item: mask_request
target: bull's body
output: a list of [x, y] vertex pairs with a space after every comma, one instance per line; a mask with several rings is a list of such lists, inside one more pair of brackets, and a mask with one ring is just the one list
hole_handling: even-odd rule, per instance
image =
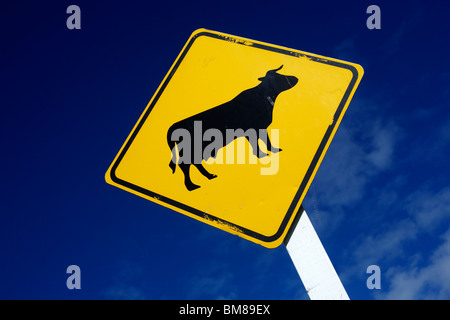
[[[209, 179], [213, 179], [217, 175], [210, 174], [202, 165], [201, 160], [198, 164], [194, 160], [194, 143], [191, 143], [191, 161], [185, 161], [177, 164], [176, 156], [175, 143], [172, 139], [173, 132], [178, 129], [183, 129], [188, 131], [191, 137], [194, 137], [194, 125], [197, 121], [201, 122], [202, 134], [209, 129], [219, 130], [222, 134], [224, 147], [235, 139], [240, 135], [231, 136], [225, 133], [228, 129], [243, 133], [241, 136], [245, 136], [252, 146], [254, 154], [258, 157], [262, 157], [268, 155], [261, 151], [258, 145], [258, 138], [267, 141], [267, 149], [274, 153], [282, 150], [277, 148], [272, 147], [269, 139], [267, 135], [267, 128], [272, 123], [273, 115], [273, 109], [276, 98], [281, 92], [291, 88], [297, 83], [298, 79], [293, 76], [287, 76], [276, 73], [281, 67], [275, 70], [268, 71], [265, 77], [258, 79], [262, 82], [257, 86], [253, 88], [245, 90], [239, 94], [233, 99], [223, 104], [180, 121], [172, 125], [169, 129], [167, 134], [168, 144], [172, 151], [172, 159], [169, 165], [174, 173], [177, 165], [180, 167], [184, 174], [186, 187], [190, 191], [198, 188], [199, 186], [192, 183], [189, 174], [190, 164], [194, 165], [203, 175]], [[258, 137], [256, 139], [250, 139], [244, 133], [249, 129], [253, 129], [258, 133], [265, 132], [266, 137]], [[208, 160], [209, 156], [205, 159], [202, 154], [203, 160]], [[215, 153], [211, 155], [215, 157]]]

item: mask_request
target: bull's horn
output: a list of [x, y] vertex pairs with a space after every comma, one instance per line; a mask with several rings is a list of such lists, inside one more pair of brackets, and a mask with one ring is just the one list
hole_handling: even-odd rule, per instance
[[269, 72], [276, 72], [280, 70], [283, 66], [282, 64], [279, 68], [272, 70], [267, 71]]
[[[274, 73], [280, 70], [283, 66], [282, 64], [279, 68], [267, 71], [266, 76], [272, 73]], [[257, 79], [260, 81], [263, 81], [265, 77], [261, 77]]]

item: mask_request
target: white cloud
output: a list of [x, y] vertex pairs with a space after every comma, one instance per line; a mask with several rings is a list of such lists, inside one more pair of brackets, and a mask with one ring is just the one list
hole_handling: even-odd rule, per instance
[[356, 51], [355, 40], [352, 38], [346, 38], [332, 49], [332, 53], [334, 57], [341, 59], [346, 59], [349, 57], [353, 57], [356, 55]]
[[373, 140], [372, 141], [372, 149], [368, 155], [367, 154], [368, 160], [372, 164], [378, 169], [385, 169], [389, 167], [391, 163], [393, 156], [395, 144], [399, 137], [399, 133], [400, 129], [396, 125], [391, 122], [382, 126], [381, 123], [377, 123], [371, 128]]
[[317, 187], [327, 200], [320, 203], [326, 203], [330, 205], [343, 204], [347, 204], [360, 199], [366, 183], [367, 179], [365, 168], [367, 164], [365, 158], [364, 152], [357, 143], [354, 142], [350, 134], [345, 128], [341, 128], [323, 161], [314, 182]]
[[[381, 119], [361, 119], [365, 124], [358, 123], [354, 126], [348, 122], [339, 128], [321, 165], [312, 186], [319, 190], [319, 203], [328, 206], [339, 206], [352, 204], [362, 199], [367, 185], [374, 176], [390, 168], [393, 164], [393, 159], [396, 146], [401, 138], [401, 129], [393, 122], [384, 123]], [[305, 201], [306, 210], [312, 199], [309, 195]]]
[[103, 294], [106, 299], [119, 300], [145, 300], [149, 298], [143, 293], [141, 289], [135, 286], [126, 285], [122, 284], [117, 284], [115, 285], [110, 287], [103, 292]]
[[227, 271], [221, 271], [214, 274], [208, 275], [197, 276], [189, 280], [190, 284], [190, 290], [188, 293], [188, 299], [206, 299], [219, 299], [221, 300], [236, 299], [236, 290], [233, 284], [233, 279], [234, 277], [232, 273]]
[[368, 235], [361, 241], [353, 252], [354, 259], [356, 259], [360, 264], [367, 265], [376, 264], [380, 261], [387, 261], [396, 258], [405, 254], [403, 247], [406, 241], [415, 239], [417, 235], [417, 227], [415, 223], [410, 220], [406, 219], [394, 224], [394, 223], [387, 222], [383, 225], [382, 232], [372, 235]]
[[150, 299], [148, 287], [142, 279], [145, 279], [145, 273], [143, 267], [134, 261], [124, 259], [116, 261], [112, 264], [111, 269], [114, 273], [112, 279], [111, 284], [100, 292], [101, 299], [126, 300], [145, 300]]
[[414, 219], [421, 230], [431, 232], [444, 221], [450, 219], [450, 188], [445, 188], [435, 193], [434, 193], [429, 190], [421, 190], [413, 194], [407, 202], [407, 210]]
[[[344, 276], [347, 279], [351, 278], [369, 265], [379, 265], [383, 274], [382, 289], [378, 297], [385, 299], [450, 299], [450, 188], [444, 188], [434, 193], [429, 188], [421, 188], [403, 200], [390, 207], [391, 218], [383, 223], [375, 225], [372, 229], [368, 229], [366, 234], [355, 240], [349, 249], [349, 259], [354, 262], [346, 270]], [[403, 210], [408, 215], [399, 215]], [[441, 241], [437, 241], [440, 237]]]
[[390, 271], [388, 279], [389, 283], [389, 288], [386, 293], [382, 293], [382, 298], [387, 299], [450, 299], [450, 228], [443, 236], [444, 241], [432, 254], [427, 265], [421, 268], [412, 264], [407, 268], [397, 267]]

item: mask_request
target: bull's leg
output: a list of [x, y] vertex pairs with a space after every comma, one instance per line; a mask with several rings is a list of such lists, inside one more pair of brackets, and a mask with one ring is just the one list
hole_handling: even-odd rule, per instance
[[273, 147], [269, 138], [268, 134], [267, 129], [260, 129], [259, 132], [259, 139], [260, 139], [266, 144], [267, 150], [272, 152], [273, 153], [277, 153], [281, 151], [282, 151], [282, 149]]
[[189, 172], [190, 166], [192, 164], [186, 164], [182, 163], [184, 164], [179, 164], [179, 166], [183, 173], [185, 178], [184, 181], [186, 188], [190, 191], [194, 190], [200, 187], [201, 186], [196, 185], [191, 181]]
[[195, 167], [199, 170], [201, 174], [208, 178], [209, 180], [213, 179], [217, 177], [217, 175], [209, 173], [203, 166], [202, 164], [195, 164]]
[[265, 130], [265, 132], [266, 140], [262, 140], [266, 143], [267, 149], [273, 153], [277, 153], [281, 151], [282, 151], [282, 149], [273, 147], [269, 138], [268, 133], [267, 135], [267, 130]]
[[256, 157], [261, 158], [267, 156], [269, 155], [265, 153], [259, 148], [258, 142], [258, 138], [254, 139], [252, 139], [247, 136], [246, 137], [247, 141], [249, 142], [252, 147], [253, 151], [253, 153]]

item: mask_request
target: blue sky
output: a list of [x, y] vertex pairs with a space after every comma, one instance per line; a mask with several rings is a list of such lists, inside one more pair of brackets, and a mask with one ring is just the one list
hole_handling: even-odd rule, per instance
[[[2, 120], [0, 140], [3, 150], [0, 162], [2, 173], [0, 216], [0, 299], [308, 299], [307, 295], [284, 246], [267, 249], [184, 216], [106, 184], [104, 173], [191, 33], [201, 27], [358, 63], [364, 67], [365, 74], [303, 204], [311, 219], [351, 299], [450, 299], [450, 194], [448, 157], [450, 153], [450, 66], [447, 17], [450, 6], [446, 1], [288, 1], [166, 2], [158, 3], [139, 1], [7, 1], [0, 6], [1, 64], [0, 80]], [[81, 8], [81, 30], [68, 30], [66, 8], [75, 3]], [[366, 8], [375, 3], [381, 8], [381, 30], [368, 30]], [[81, 268], [81, 290], [68, 290], [66, 268], [74, 263]], [[366, 285], [368, 265], [379, 265], [381, 273], [381, 290], [369, 290]]]

